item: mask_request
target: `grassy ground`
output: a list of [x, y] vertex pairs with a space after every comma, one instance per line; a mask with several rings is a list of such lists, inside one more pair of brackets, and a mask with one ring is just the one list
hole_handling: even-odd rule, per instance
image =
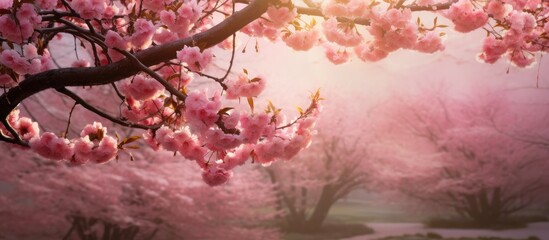
[[450, 238], [445, 238], [435, 233], [428, 233], [426, 234], [421, 234], [394, 236], [386, 237], [378, 239], [379, 240], [539, 240], [539, 238], [535, 237], [531, 237], [519, 239], [511, 238], [489, 237], [472, 237]]
[[337, 239], [373, 233], [372, 229], [363, 229], [364, 223], [371, 222], [415, 222], [423, 220], [415, 215], [403, 212], [402, 208], [398, 206], [386, 205], [382, 205], [375, 199], [361, 196], [360, 200], [354, 199], [343, 200], [336, 203], [331, 209], [324, 224], [333, 228], [314, 235], [290, 233], [285, 234], [284, 240], [328, 240]]
[[418, 222], [425, 220], [425, 218], [412, 213], [407, 213], [401, 208], [403, 207], [379, 204], [373, 204], [366, 201], [340, 201], [334, 205], [330, 211], [327, 222], [342, 223], [354, 223], [377, 222]]
[[373, 230], [363, 224], [326, 224], [321, 231], [314, 234], [287, 233], [284, 239], [287, 240], [333, 240], [352, 237], [361, 235], [372, 234]]
[[[451, 218], [458, 216], [452, 212], [432, 211], [428, 213], [424, 210], [430, 210], [429, 208], [419, 209], [415, 212], [408, 210], [401, 205], [388, 203], [372, 195], [364, 193], [340, 201], [335, 204], [330, 211], [325, 223], [329, 225], [368, 225], [369, 222], [374, 223], [415, 223], [428, 222], [429, 219], [444, 218]], [[368, 234], [359, 229], [353, 230], [336, 232], [335, 234], [323, 233], [319, 235], [307, 235], [290, 233], [286, 234], [284, 239], [289, 240], [324, 240], [339, 239], [347, 237]], [[532, 217], [534, 213], [540, 214], [539, 211], [528, 211], [521, 213]], [[394, 238], [397, 240], [403, 240], [408, 238]], [[530, 223], [535, 221], [526, 221]]]

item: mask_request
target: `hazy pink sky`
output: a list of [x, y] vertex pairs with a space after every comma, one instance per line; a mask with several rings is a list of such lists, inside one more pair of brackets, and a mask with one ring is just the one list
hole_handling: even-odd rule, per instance
[[[260, 73], [268, 78], [268, 87], [262, 97], [272, 100], [277, 106], [294, 111], [296, 105], [306, 106], [308, 94], [319, 88], [327, 99], [324, 103], [329, 109], [334, 102], [329, 99], [344, 99], [348, 102], [356, 103], [346, 107], [363, 109], [365, 105], [376, 105], [392, 92], [406, 90], [419, 86], [426, 86], [441, 82], [455, 93], [461, 94], [469, 92], [477, 85], [490, 84], [507, 88], [528, 87], [535, 87], [539, 70], [539, 87], [549, 87], [549, 59], [542, 59], [541, 64], [527, 69], [514, 68], [504, 58], [495, 64], [486, 64], [476, 61], [476, 55], [481, 49], [485, 33], [482, 29], [468, 34], [457, 33], [450, 29], [444, 29], [447, 34], [445, 40], [446, 50], [432, 54], [421, 53], [409, 50], [398, 50], [379, 62], [363, 62], [354, 57], [352, 62], [340, 65], [334, 65], [325, 58], [323, 48], [318, 46], [307, 52], [296, 52], [280, 42], [272, 43], [263, 39], [259, 41], [259, 54], [254, 50], [256, 39], [240, 34], [237, 39], [240, 44], [236, 51], [236, 56], [233, 72], [241, 72], [244, 67], [253, 75]], [[549, 90], [523, 89], [514, 92], [519, 102], [549, 103]], [[63, 47], [54, 52], [53, 56], [74, 56], [72, 39], [63, 43]], [[230, 51], [215, 50], [217, 66], [225, 68], [228, 64]], [[256, 101], [257, 106], [262, 107], [267, 101]], [[247, 41], [246, 53], [240, 53]], [[432, 18], [422, 17], [425, 22]], [[208, 71], [215, 70], [215, 67], [209, 67]], [[506, 73], [510, 66], [510, 73]], [[87, 55], [81, 52], [80, 56]]]
[[[377, 62], [363, 62], [355, 57], [352, 62], [341, 65], [333, 65], [324, 57], [323, 48], [317, 47], [307, 52], [296, 52], [287, 47], [282, 43], [273, 43], [266, 41], [259, 41], [259, 54], [254, 51], [255, 39], [249, 40], [246, 53], [241, 55], [242, 43], [237, 51], [237, 56], [234, 70], [240, 72], [242, 68], [246, 68], [252, 73], [262, 72], [268, 79], [268, 90], [263, 95], [277, 103], [283, 103], [293, 108], [297, 103], [304, 105], [307, 94], [319, 87], [328, 99], [325, 104], [329, 105], [330, 97], [347, 98], [352, 102], [366, 102], [373, 105], [393, 90], [401, 90], [420, 85], [427, 85], [441, 81], [452, 90], [469, 91], [479, 83], [486, 84], [504, 85], [507, 89], [522, 86], [535, 87], [538, 70], [538, 65], [527, 69], [519, 69], [511, 66], [509, 74], [505, 73], [510, 65], [504, 58], [494, 65], [481, 63], [476, 60], [476, 56], [482, 47], [482, 40], [485, 34], [482, 30], [467, 34], [456, 33], [448, 28], [446, 40], [446, 51], [433, 54], [426, 54], [408, 50], [400, 50], [391, 54], [387, 58]], [[548, 102], [549, 90], [520, 90], [518, 95], [526, 96], [523, 100], [531, 102]], [[540, 86], [549, 87], [549, 59], [543, 59], [539, 68]], [[240, 41], [245, 44], [248, 40], [248, 36], [241, 36]], [[223, 54], [218, 54], [218, 59], [224, 59]], [[220, 67], [226, 64], [220, 61]], [[365, 100], [360, 100], [357, 96], [361, 96]]]

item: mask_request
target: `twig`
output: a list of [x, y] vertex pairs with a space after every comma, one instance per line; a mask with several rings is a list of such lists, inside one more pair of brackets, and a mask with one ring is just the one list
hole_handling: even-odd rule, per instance
[[183, 101], [186, 99], [187, 95], [184, 93], [176, 89], [167, 81], [161, 76], [157, 73], [146, 66], [138, 59], [132, 54], [126, 51], [121, 50], [116, 48], [114, 49], [121, 53], [129, 59], [141, 70], [149, 75], [155, 79], [166, 88], [166, 90], [176, 96], [181, 100]]
[[159, 128], [161, 126], [159, 125], [153, 125], [149, 126], [130, 122], [124, 121], [120, 119], [105, 113], [86, 102], [85, 100], [81, 98], [73, 92], [65, 88], [57, 88], [56, 90], [61, 93], [73, 99], [74, 101], [90, 111], [108, 120], [118, 124], [126, 127], [137, 128], [148, 130], [150, 129], [154, 130]]
[[69, 130], [70, 125], [73, 112], [75, 108], [78, 104], [75, 100], [75, 102], [72, 107], [69, 114], [69, 118], [68, 119], [66, 128], [64, 134], [63, 132], [63, 137], [66, 138]]

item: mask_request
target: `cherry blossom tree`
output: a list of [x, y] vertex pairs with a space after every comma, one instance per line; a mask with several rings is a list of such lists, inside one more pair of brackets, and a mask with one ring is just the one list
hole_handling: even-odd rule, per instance
[[545, 111], [529, 111], [526, 116], [524, 109], [509, 104], [505, 95], [498, 91], [474, 95], [464, 98], [453, 97], [445, 91], [421, 91], [417, 94], [412, 94], [396, 97], [374, 114], [383, 119], [372, 128], [376, 133], [377, 143], [372, 145], [371, 150], [375, 160], [372, 161], [372, 173], [382, 186], [423, 202], [447, 207], [482, 226], [492, 226], [506, 220], [511, 215], [535, 204], [541, 203], [548, 197], [545, 191], [549, 184], [549, 179], [545, 173], [549, 170], [547, 159], [549, 149], [541, 145], [521, 140], [504, 133], [510, 132], [527, 134], [526, 130], [537, 130], [539, 134], [547, 134], [545, 124], [532, 125], [534, 119], [546, 118]]
[[[212, 189], [197, 176], [189, 162], [176, 161], [168, 154], [161, 156], [157, 154], [142, 154], [141, 159], [149, 159], [123, 164], [111, 163], [99, 166], [82, 166], [78, 167], [46, 161], [27, 154], [1, 170], [0, 185], [8, 188], [0, 192], [0, 238], [35, 239], [218, 239], [277, 239], [278, 235], [276, 229], [260, 226], [261, 221], [270, 219], [274, 216], [257, 210], [274, 203], [275, 198], [270, 183], [260, 180], [264, 178], [256, 170], [235, 178], [231, 183], [219, 189]], [[22, 154], [2, 146], [3, 158]]]
[[[275, 185], [278, 199], [277, 204], [277, 209], [282, 210], [281, 221], [282, 228], [287, 231], [296, 232], [317, 232], [322, 230], [323, 224], [327, 217], [332, 206], [337, 202], [355, 190], [366, 188], [368, 177], [368, 157], [365, 146], [367, 139], [350, 131], [349, 124], [343, 124], [350, 121], [337, 121], [325, 119], [318, 126], [321, 130], [312, 146], [287, 163], [282, 164], [276, 163], [265, 169], [271, 181]], [[353, 122], [359, 120], [353, 118]]]
[[[311, 142], [311, 129], [319, 111], [320, 94], [313, 94], [310, 105], [294, 117], [286, 117], [270, 103], [266, 112], [254, 109], [256, 97], [264, 90], [267, 79], [251, 68], [233, 71], [232, 66], [237, 57], [236, 48], [237, 38], [264, 38], [274, 41], [280, 40], [296, 51], [304, 51], [319, 46], [326, 48], [326, 57], [335, 64], [347, 63], [353, 54], [363, 61], [377, 61], [400, 49], [431, 53], [443, 50], [442, 38], [446, 26], [463, 33], [482, 28], [488, 33], [478, 59], [491, 64], [506, 55], [513, 64], [522, 67], [533, 65], [536, 54], [547, 50], [548, 2], [539, 0], [435, 0], [341, 1], [335, 0], [294, 2], [287, 0], [221, 1], [128, 0], [116, 1], [94, 0], [38, 0], [34, 1], [0, 0], [0, 84], [4, 90], [0, 98], [0, 140], [32, 150], [45, 158], [82, 163], [90, 162], [103, 163], [115, 158], [128, 142], [142, 135], [153, 149], [165, 149], [192, 160], [202, 168], [204, 179], [213, 186], [227, 182], [233, 168], [251, 158], [261, 163], [290, 158]], [[22, 102], [41, 92], [53, 90], [85, 109], [102, 117], [98, 124], [90, 121], [78, 137], [68, 137], [53, 130], [42, 132], [32, 116], [18, 116], [17, 110]], [[108, 103], [110, 109], [100, 109], [75, 91], [82, 88], [91, 91], [102, 86], [112, 88], [116, 101]], [[62, 42], [74, 42], [73, 62], [55, 67], [57, 59], [51, 56]], [[119, 140], [104, 128], [106, 121], [147, 132]], [[217, 51], [226, 50], [230, 57], [224, 72], [218, 75], [209, 66], [215, 58], [213, 49], [217, 46]], [[208, 79], [217, 86], [208, 91], [202, 86], [188, 85], [197, 79]], [[230, 99], [245, 99], [250, 108], [246, 109]], [[83, 49], [87, 51], [87, 57], [78, 52]]]

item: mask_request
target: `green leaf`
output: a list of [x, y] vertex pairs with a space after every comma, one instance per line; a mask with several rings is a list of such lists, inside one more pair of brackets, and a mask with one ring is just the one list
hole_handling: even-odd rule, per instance
[[261, 78], [256, 77], [254, 78], [249, 81], [250, 83], [257, 82], [261, 81]]
[[174, 74], [168, 77], [166, 80], [168, 80], [168, 81], [175, 78], [179, 78], [180, 76], [180, 74], [178, 73], [176, 74]]
[[218, 112], [218, 115], [228, 115], [228, 113], [227, 112], [235, 108], [231, 107], [226, 107], [222, 109], [221, 108]]
[[166, 98], [164, 101], [164, 102], [163, 106], [166, 107], [170, 108], [175, 109], [176, 104], [172, 98]]
[[310, 23], [310, 26], [313, 27], [316, 25], [316, 19], [314, 18], [313, 17]]
[[253, 115], [254, 109], [254, 103], [253, 98], [249, 97], [247, 99], [249, 105], [252, 112]]
[[300, 115], [303, 115], [303, 109], [301, 107], [297, 106], [297, 109]]
[[120, 143], [123, 145], [131, 143], [136, 141], [142, 137], [139, 136], [131, 136], [126, 138]]

